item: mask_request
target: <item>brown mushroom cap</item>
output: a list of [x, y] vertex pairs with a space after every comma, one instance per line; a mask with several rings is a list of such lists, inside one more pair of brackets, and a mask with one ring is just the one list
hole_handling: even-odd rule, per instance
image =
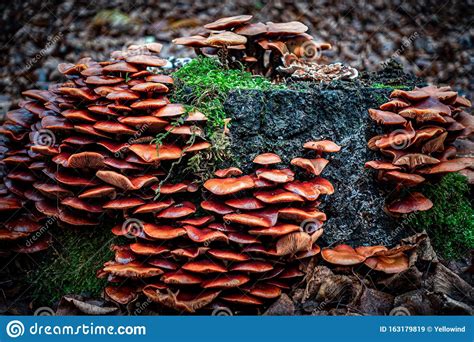
[[220, 215], [223, 215], [228, 214], [234, 212], [234, 209], [227, 205], [217, 201], [207, 200], [202, 202], [201, 203], [201, 207], [205, 210], [214, 212]]
[[281, 294], [282, 293], [281, 289], [277, 286], [267, 283], [259, 283], [252, 286], [247, 287], [243, 288], [243, 290], [254, 296], [267, 299], [278, 298]]
[[131, 89], [133, 91], [151, 93], [165, 93], [169, 91], [169, 88], [165, 85], [160, 83], [150, 82], [145, 82], [133, 86]]
[[255, 184], [253, 180], [250, 176], [244, 176], [236, 178], [217, 178], [208, 180], [204, 183], [204, 187], [211, 192], [216, 195], [227, 195], [235, 193], [240, 191], [254, 188]]
[[457, 172], [465, 169], [474, 167], [474, 157], [465, 157], [463, 158], [458, 158], [450, 160], [443, 161], [437, 165], [427, 168], [420, 169], [419, 172], [423, 174], [435, 174], [442, 173]]
[[183, 217], [187, 216], [196, 212], [196, 208], [194, 204], [188, 201], [184, 201], [186, 202], [175, 204], [159, 212], [156, 216], [158, 218], [163, 218], [174, 219]]
[[267, 22], [267, 36], [290, 35], [294, 35], [301, 34], [307, 31], [308, 27], [302, 23], [295, 21], [290, 21], [292, 22], [280, 23]]
[[402, 199], [397, 200], [387, 206], [387, 210], [391, 213], [400, 214], [406, 214], [417, 211], [425, 211], [431, 209], [433, 205], [431, 201], [422, 194], [418, 192], [415, 192], [410, 194], [406, 197]]
[[206, 225], [210, 223], [215, 220], [214, 216], [210, 215], [206, 216], [205, 216], [190, 218], [179, 221], [180, 224], [185, 225], [189, 225], [199, 227]]
[[70, 197], [63, 199], [61, 202], [62, 205], [70, 207], [76, 209], [88, 212], [95, 213], [99, 213], [103, 212], [103, 210], [101, 206], [97, 205], [93, 205], [86, 202], [78, 198]]
[[143, 293], [151, 300], [169, 308], [179, 311], [185, 311], [183, 312], [193, 313], [202, 308], [210, 304], [213, 300], [217, 298], [221, 291], [205, 291], [197, 295], [194, 293], [187, 293], [180, 291], [176, 294], [168, 290], [165, 294], [159, 290], [148, 285], [143, 289]]
[[98, 187], [86, 190], [77, 197], [81, 198], [100, 198], [115, 194], [115, 188], [110, 186], [100, 186]]
[[327, 180], [321, 177], [317, 177], [313, 179], [305, 182], [295, 181], [284, 185], [284, 188], [289, 191], [293, 192], [311, 201], [316, 200], [320, 194], [327, 194], [329, 195], [334, 193], [334, 188], [332, 184]]
[[160, 240], [168, 240], [176, 238], [187, 234], [185, 229], [181, 228], [176, 228], [171, 226], [159, 225], [148, 223], [143, 223], [143, 232], [149, 237]]
[[275, 225], [277, 220], [278, 214], [276, 210], [263, 210], [259, 211], [255, 211], [242, 213], [228, 214], [223, 217], [225, 221], [254, 227], [262, 227], [267, 228]]
[[229, 242], [230, 241], [240, 244], [257, 244], [261, 242], [254, 236], [248, 234], [235, 232], [232, 232], [228, 233]]
[[73, 168], [99, 168], [104, 166], [104, 155], [94, 152], [81, 152], [77, 153], [71, 155], [67, 160], [67, 166]]
[[262, 305], [263, 303], [260, 299], [253, 297], [252, 296], [243, 294], [234, 293], [232, 294], [227, 294], [223, 295], [220, 297], [221, 299], [229, 302], [238, 304], [243, 305]]
[[182, 268], [184, 270], [196, 273], [226, 273], [227, 271], [226, 267], [220, 264], [214, 262], [210, 260], [201, 260], [197, 261], [191, 261], [183, 265]]
[[364, 256], [360, 255], [350, 246], [342, 244], [334, 247], [335, 248], [322, 248], [321, 255], [325, 261], [333, 264], [346, 266], [355, 265], [364, 262], [366, 258]]
[[223, 260], [230, 261], [245, 261], [249, 259], [250, 258], [246, 255], [238, 253], [232, 251], [216, 249], [210, 249], [207, 253], [211, 255], [212, 257]]
[[158, 117], [170, 117], [179, 116], [185, 113], [186, 113], [186, 108], [181, 104], [176, 104], [172, 103], [174, 104], [167, 104], [167, 105], [160, 108], [153, 113], [153, 116]]
[[221, 18], [211, 23], [204, 25], [204, 28], [211, 30], [223, 30], [231, 28], [249, 22], [252, 18], [254, 16], [248, 15], [237, 15], [239, 16], [234, 16]]
[[240, 274], [224, 274], [214, 279], [205, 281], [201, 284], [203, 288], [232, 288], [241, 286], [245, 284], [251, 280], [248, 276]]
[[314, 150], [319, 152], [339, 152], [341, 148], [340, 146], [329, 140], [322, 140], [320, 141], [312, 141], [306, 142], [303, 146], [304, 148]]
[[206, 37], [204, 37], [199, 35], [195, 35], [193, 36], [185, 37], [181, 37], [174, 39], [173, 39], [172, 43], [176, 45], [180, 45], [192, 47], [197, 48], [205, 47], [209, 44], [206, 44]]
[[399, 185], [402, 185], [408, 187], [412, 187], [417, 185], [425, 181], [425, 178], [419, 175], [415, 174], [411, 174], [398, 171], [388, 171], [383, 174], [383, 178], [394, 182]]
[[158, 98], [146, 99], [137, 101], [131, 104], [131, 108], [139, 110], [143, 110], [156, 109], [164, 107], [168, 104], [169, 104], [169, 100], [165, 97], [156, 97]]
[[252, 210], [261, 209], [265, 207], [265, 206], [262, 202], [255, 198], [249, 197], [251, 198], [242, 198], [232, 199], [225, 201], [225, 204], [233, 208], [245, 210]]
[[232, 265], [229, 270], [232, 271], [242, 272], [255, 273], [262, 273], [270, 271], [274, 268], [273, 267], [271, 263], [260, 261], [246, 261], [235, 264]]
[[100, 179], [109, 184], [117, 187], [124, 190], [137, 190], [142, 188], [150, 184], [159, 181], [156, 177], [149, 175], [139, 176], [135, 178], [130, 179], [120, 173], [113, 171], [105, 171], [99, 170], [101, 171], [97, 171], [96, 176]]
[[163, 274], [162, 270], [158, 268], [145, 266], [137, 262], [133, 262], [126, 264], [114, 264], [106, 266], [102, 269], [106, 272], [120, 277], [141, 278], [147, 278], [157, 276]]
[[[104, 86], [102, 85], [114, 85], [120, 83], [124, 81], [124, 79], [120, 77], [108, 76], [89, 76], [83, 81], [87, 84], [92, 85]], [[77, 91], [75, 92], [71, 91], [72, 87], [67, 90], [66, 91], [63, 87], [62, 89], [64, 90], [59, 90], [64, 94], [65, 94], [73, 96], [77, 96], [85, 99], [84, 97], [79, 94], [81, 93]], [[98, 99], [98, 97], [94, 96], [92, 101]], [[76, 94], [74, 95], [70, 94], [72, 93]]]
[[110, 201], [103, 205], [104, 210], [105, 209], [113, 209], [118, 210], [129, 209], [140, 206], [144, 204], [144, 201], [140, 199], [136, 198], [120, 198], [122, 199], [118, 199]]
[[229, 168], [217, 170], [214, 174], [218, 177], [221, 178], [226, 178], [235, 176], [239, 176], [243, 174], [243, 172], [239, 169], [235, 167], [229, 167]]
[[167, 284], [174, 284], [187, 285], [198, 284], [202, 283], [202, 279], [201, 277], [197, 275], [184, 272], [180, 270], [176, 272], [164, 274], [161, 278], [162, 281]]
[[139, 64], [154, 67], [161, 67], [166, 65], [167, 61], [165, 60], [152, 55], [130, 55], [125, 58], [126, 62], [133, 64]]
[[250, 229], [247, 233], [254, 235], [266, 235], [275, 237], [276, 236], [280, 236], [288, 234], [294, 232], [301, 231], [301, 227], [296, 225], [290, 224], [278, 224], [276, 225], [268, 228]]
[[286, 255], [292, 255], [299, 252], [304, 251], [308, 251], [312, 246], [312, 240], [310, 235], [305, 232], [297, 231], [282, 237], [277, 241], [276, 246], [276, 250], [277, 254], [281, 256]]
[[410, 153], [404, 155], [397, 159], [393, 162], [394, 165], [399, 166], [406, 165], [409, 169], [413, 169], [421, 165], [437, 164], [441, 161], [437, 159], [425, 154], [417, 153]]
[[390, 171], [395, 170], [399, 170], [402, 168], [401, 167], [393, 165], [392, 163], [383, 161], [370, 161], [365, 163], [365, 167], [367, 168], [371, 168], [375, 170], [388, 170]]
[[254, 158], [253, 163], [259, 164], [262, 165], [270, 165], [280, 163], [282, 162], [281, 158], [277, 155], [273, 153], [264, 153], [258, 155]]
[[267, 31], [267, 26], [263, 23], [250, 23], [237, 27], [234, 31], [234, 32], [240, 35], [249, 36], [254, 36], [268, 32]]
[[216, 47], [227, 46], [234, 46], [239, 45], [246, 44], [247, 40], [246, 36], [239, 35], [235, 33], [227, 31], [224, 32], [216, 34], [214, 34], [208, 37], [205, 42], [208, 46]]
[[259, 200], [264, 203], [271, 204], [285, 203], [296, 202], [304, 202], [304, 199], [296, 193], [279, 189], [268, 191], [261, 191], [254, 194], [255, 198]]
[[188, 225], [183, 226], [187, 233], [189, 238], [193, 241], [201, 243], [208, 242], [217, 241], [221, 241], [228, 242], [228, 237], [224, 234], [222, 232], [210, 229], [201, 229]]
[[21, 202], [15, 198], [1, 197], [0, 200], [0, 212], [4, 211], [8, 211], [20, 209], [22, 206]]
[[268, 181], [276, 183], [285, 183], [290, 182], [294, 180], [294, 172], [289, 169], [260, 169], [256, 171], [256, 172], [258, 179], [262, 179]]
[[194, 248], [181, 248], [175, 249], [170, 252], [173, 256], [186, 258], [193, 259], [205, 253], [210, 248], [206, 247], [198, 247]]
[[375, 270], [385, 272], [383, 273], [393, 274], [403, 272], [409, 268], [409, 260], [407, 256], [402, 253], [397, 254], [389, 257], [383, 256], [371, 257], [365, 260], [365, 265]]
[[169, 252], [169, 249], [163, 246], [146, 243], [136, 242], [138, 243], [133, 243], [129, 245], [131, 251], [139, 255], [160, 255]]
[[182, 156], [182, 151], [179, 147], [175, 145], [163, 144], [159, 146], [147, 144], [134, 144], [129, 147], [129, 149], [144, 161], [148, 163], [155, 162], [161, 160], [169, 160], [178, 159]]
[[150, 82], [154, 82], [168, 84], [174, 84], [174, 81], [172, 77], [167, 75], [157, 75], [153, 74], [148, 76], [145, 78], [145, 81]]
[[147, 263], [153, 266], [158, 267], [162, 269], [175, 271], [176, 270], [179, 268], [178, 264], [166, 259], [157, 257], [153, 257], [153, 258], [147, 260]]
[[223, 232], [235, 232], [239, 229], [232, 227], [231, 226], [224, 223], [210, 223], [207, 228], [217, 230]]
[[377, 253], [383, 251], [387, 251], [388, 249], [384, 246], [359, 246], [361, 247], [356, 247], [355, 250], [358, 254], [366, 258], [371, 257]]
[[395, 99], [392, 100], [386, 103], [382, 104], [379, 108], [384, 111], [397, 111], [400, 109], [410, 106], [410, 103], [405, 101], [404, 100], [395, 98]]
[[379, 124], [386, 125], [402, 125], [406, 123], [407, 121], [405, 118], [398, 114], [386, 111], [379, 110], [375, 109], [369, 109], [369, 114], [372, 119]]
[[304, 209], [287, 207], [289, 208], [285, 208], [279, 209], [278, 217], [284, 219], [293, 220], [299, 222], [310, 219], [324, 221], [326, 220], [326, 214], [316, 209]]
[[139, 71], [136, 67], [131, 64], [121, 61], [123, 62], [119, 62], [111, 64], [110, 64], [102, 68], [103, 71], [108, 72], [117, 72], [134, 73]]
[[329, 161], [323, 158], [310, 159], [302, 158], [295, 158], [291, 160], [291, 164], [301, 168], [314, 175], [319, 176], [323, 170], [329, 162]]
[[0, 241], [12, 241], [27, 237], [27, 236], [31, 235], [29, 233], [25, 232], [19, 232], [11, 231], [7, 229], [0, 228]]
[[107, 286], [104, 290], [106, 295], [111, 299], [116, 302], [123, 305], [127, 304], [133, 300], [137, 297], [137, 294], [132, 288], [124, 286]]

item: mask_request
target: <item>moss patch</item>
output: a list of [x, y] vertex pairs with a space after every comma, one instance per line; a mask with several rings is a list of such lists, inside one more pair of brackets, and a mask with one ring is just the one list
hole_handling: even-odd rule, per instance
[[434, 204], [431, 210], [410, 215], [407, 219], [407, 223], [419, 231], [426, 229], [432, 240], [436, 249], [444, 258], [453, 260], [466, 256], [469, 250], [474, 248], [474, 210], [469, 200], [469, 186], [465, 177], [456, 173], [445, 175], [439, 183], [435, 184], [426, 185], [421, 189], [423, 194], [430, 198]]
[[94, 297], [100, 296], [106, 283], [105, 279], [98, 279], [95, 272], [107, 261], [113, 259], [113, 254], [109, 246], [117, 240], [110, 233], [110, 227], [105, 228], [98, 227], [89, 230], [73, 229], [54, 229], [54, 244], [39, 263], [38, 268], [28, 274], [28, 280], [33, 290], [32, 296], [37, 305], [52, 305], [66, 294], [82, 294]]
[[237, 89], [252, 89], [265, 90], [275, 88], [282, 88], [285, 86], [279, 85], [275, 85], [265, 78], [260, 76], [255, 76], [241, 69], [226, 69], [220, 64], [218, 60], [210, 58], [197, 58], [176, 71], [172, 75], [176, 82], [176, 88], [170, 101], [180, 103], [185, 103], [205, 114], [208, 118], [207, 129], [207, 134], [211, 135], [217, 130], [221, 129], [224, 125], [224, 120], [226, 117], [224, 109], [224, 103], [230, 91]]
[[380, 83], [374, 83], [370, 86], [373, 88], [378, 89], [408, 89], [409, 87], [405, 85], [395, 85]]

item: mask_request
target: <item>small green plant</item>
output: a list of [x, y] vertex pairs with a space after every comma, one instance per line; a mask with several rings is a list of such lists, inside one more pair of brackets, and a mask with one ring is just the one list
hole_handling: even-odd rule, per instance
[[426, 185], [422, 188], [422, 192], [433, 201], [433, 208], [425, 212], [420, 212], [410, 215], [406, 222], [417, 230], [426, 230], [434, 244], [435, 248], [444, 258], [454, 260], [467, 255], [469, 250], [474, 248], [474, 210], [469, 200], [469, 186], [465, 177], [457, 173], [445, 175], [439, 183]]
[[29, 284], [33, 284], [33, 291], [32, 296], [38, 305], [52, 305], [66, 294], [82, 294], [94, 297], [99, 297], [106, 283], [106, 279], [98, 279], [95, 272], [102, 267], [105, 262], [113, 258], [113, 253], [109, 247], [117, 240], [111, 237], [110, 227], [97, 227], [91, 230], [65, 229], [55, 228], [53, 233], [55, 243], [39, 263], [37, 269], [29, 273], [27, 277]]

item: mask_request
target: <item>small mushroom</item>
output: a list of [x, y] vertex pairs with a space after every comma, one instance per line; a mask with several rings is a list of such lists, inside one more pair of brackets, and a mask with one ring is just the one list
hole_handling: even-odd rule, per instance
[[431, 201], [422, 194], [418, 192], [415, 192], [410, 194], [406, 197], [402, 199], [397, 200], [391, 204], [387, 205], [387, 209], [390, 213], [397, 214], [407, 214], [418, 211], [425, 211], [431, 209], [433, 205]]

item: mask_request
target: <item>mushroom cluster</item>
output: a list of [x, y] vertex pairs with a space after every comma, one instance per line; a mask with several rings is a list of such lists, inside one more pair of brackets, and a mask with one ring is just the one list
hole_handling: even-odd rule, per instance
[[18, 253], [34, 253], [48, 248], [50, 241], [49, 236], [41, 228], [48, 224], [47, 217], [36, 209], [34, 202], [40, 199], [37, 192], [32, 186], [42, 175], [41, 169], [43, 168], [40, 151], [33, 149], [30, 140], [46, 142], [50, 138], [39, 134], [40, 124], [40, 118], [48, 113], [47, 103], [54, 100], [54, 95], [47, 91], [31, 90], [23, 93], [28, 99], [20, 102], [19, 108], [8, 112], [6, 116], [6, 120], [0, 127], [0, 173], [2, 181], [0, 188], [0, 256], [7, 256], [12, 251]]
[[321, 254], [322, 258], [328, 263], [340, 266], [355, 266], [363, 263], [364, 265], [373, 270], [383, 272], [387, 274], [393, 274], [402, 272], [410, 268], [409, 259], [405, 252], [411, 250], [416, 246], [412, 245], [407, 245], [399, 246], [389, 249], [384, 246], [362, 246], [354, 248], [346, 244], [342, 244], [331, 248], [326, 248], [322, 249]]
[[[330, 182], [319, 176], [329, 162], [320, 155], [325, 152], [337, 152], [341, 148], [331, 141], [307, 142], [304, 146], [315, 154], [314, 158], [295, 158], [290, 163], [302, 171], [297, 180], [291, 168], [277, 168], [282, 161], [278, 155], [271, 153], [260, 154], [253, 160], [258, 167], [254, 173], [245, 176], [239, 168], [233, 167], [216, 171], [215, 177], [204, 182], [203, 201], [196, 206], [189, 198], [189, 185], [184, 183], [169, 187], [161, 201], [134, 207], [134, 221], [142, 229], [135, 229], [136, 243], [115, 247], [115, 260], [106, 263], [100, 274], [107, 277], [111, 283], [106, 289], [107, 296], [118, 303], [125, 304], [132, 300], [141, 292], [153, 301], [171, 309], [184, 312], [195, 312], [200, 309], [219, 302], [234, 306], [262, 307], [287, 289], [304, 274], [300, 268], [301, 264], [321, 251], [316, 242], [323, 232], [322, 226], [327, 216], [318, 209], [320, 195], [330, 195], [335, 191]], [[119, 225], [114, 231], [118, 234], [126, 234]], [[197, 215], [198, 207], [202, 210], [202, 215]]]
[[[176, 191], [165, 182], [174, 161], [180, 160], [190, 154], [211, 147], [205, 140], [200, 125], [207, 119], [201, 112], [187, 110], [182, 104], [171, 104], [166, 95], [173, 83], [172, 77], [156, 73], [156, 68], [165, 65], [166, 61], [156, 56], [161, 48], [160, 44], [149, 44], [144, 46], [132, 46], [126, 51], [114, 52], [110, 61], [98, 62], [85, 58], [74, 64], [60, 64], [57, 69], [69, 79], [62, 84], [52, 85], [49, 90], [31, 90], [23, 93], [33, 100], [21, 103], [21, 108], [8, 114], [9, 120], [1, 127], [5, 134], [2, 147], [6, 156], [1, 162], [8, 167], [0, 202], [0, 212], [9, 214], [16, 209], [15, 219], [5, 217], [0, 240], [17, 240], [37, 231], [42, 227], [39, 220], [48, 217], [59, 226], [92, 227], [105, 222], [111, 224], [116, 220], [122, 222], [128, 211], [152, 201], [158, 188], [163, 193], [167, 191]], [[34, 243], [30, 242], [18, 251], [32, 252], [47, 248], [47, 243], [35, 238]], [[154, 140], [157, 135], [161, 135], [160, 141], [155, 144]], [[197, 190], [190, 181], [187, 188]]]
[[237, 64], [242, 64], [252, 73], [274, 78], [278, 76], [279, 67], [286, 67], [285, 73], [290, 74], [289, 61], [310, 61], [314, 67], [319, 65], [315, 63], [322, 59], [321, 52], [331, 48], [330, 44], [322, 42], [316, 42], [312, 36], [306, 33], [308, 27], [300, 22], [295, 21], [282, 23], [251, 23], [252, 15], [240, 15], [231, 17], [222, 18], [204, 26], [200, 34], [188, 37], [183, 37], [173, 40], [174, 44], [186, 46], [194, 48], [198, 56], [218, 56], [224, 65], [233, 66]]
[[392, 196], [396, 199], [390, 200], [386, 207], [387, 211], [394, 215], [406, 214], [417, 211], [429, 210], [433, 203], [419, 192], [413, 192], [398, 199], [401, 189], [415, 187], [431, 177], [452, 172], [460, 172], [468, 176], [474, 171], [474, 157], [456, 157], [457, 151], [453, 144], [456, 139], [465, 139], [472, 135], [474, 128], [474, 117], [462, 109], [471, 106], [471, 102], [448, 87], [427, 86], [409, 91], [395, 89], [390, 96], [392, 100], [381, 105], [379, 109], [369, 109], [369, 116], [377, 123], [384, 126], [387, 130], [386, 134], [374, 136], [368, 141], [368, 147], [373, 150], [380, 151], [386, 158], [382, 160], [369, 161], [364, 166], [378, 171], [378, 180], [393, 184], [395, 191]]

